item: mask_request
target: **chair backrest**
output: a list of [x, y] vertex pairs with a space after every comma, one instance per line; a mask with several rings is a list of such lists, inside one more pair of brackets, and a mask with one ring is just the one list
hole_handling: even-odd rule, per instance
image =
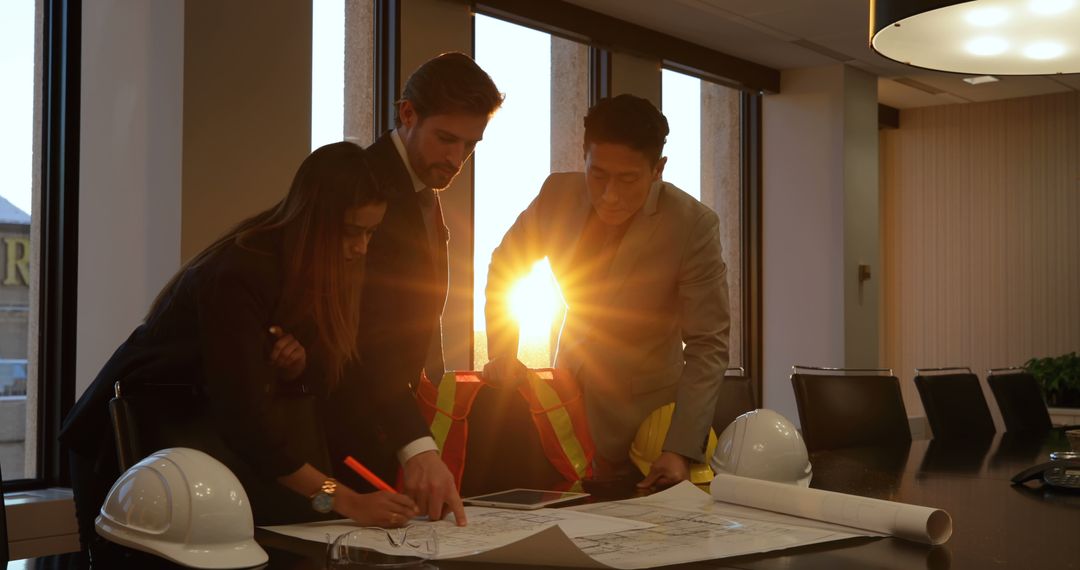
[[744, 413], [757, 409], [752, 379], [746, 376], [726, 376], [721, 384], [720, 391], [714, 415], [713, 428], [718, 436], [735, 418]]
[[[210, 436], [221, 439], [214, 426], [198, 424], [195, 418], [201, 411], [196, 386], [190, 385], [141, 381], [112, 384], [114, 396], [106, 406], [110, 421], [111, 433], [100, 435], [113, 441], [113, 446], [104, 445], [100, 456], [85, 456], [74, 451], [68, 452], [80, 542], [84, 549], [98, 541], [94, 521], [112, 485], [126, 470], [152, 452], [167, 447], [192, 447], [209, 453], [220, 459], [224, 443], [213, 449], [206, 444]], [[116, 464], [111, 466], [103, 459], [116, 459]]]
[[137, 428], [130, 402], [121, 392], [121, 382], [117, 381], [114, 385], [114, 398], [109, 401], [108, 405], [114, 443], [116, 447], [119, 473], [123, 473], [148, 454], [142, 452], [141, 442], [139, 440]]
[[3, 488], [3, 477], [2, 468], [0, 468], [0, 566], [6, 567], [10, 555], [9, 553], [8, 536], [6, 518], [6, 507], [3, 500], [4, 491]]
[[809, 451], [873, 445], [910, 443], [911, 435], [898, 380], [889, 370], [824, 369], [801, 366], [795, 366], [791, 375], [803, 436]]
[[996, 430], [977, 376], [966, 368], [943, 368], [939, 369], [917, 369], [914, 381], [924, 407], [934, 438], [980, 438], [994, 435]]
[[117, 381], [114, 385], [114, 398], [109, 401], [108, 409], [119, 470], [122, 473], [151, 453], [164, 447], [186, 446], [210, 452], [200, 446], [201, 441], [192, 430], [199, 420], [202, 402], [197, 386], [188, 384], [142, 381], [124, 384]]
[[1002, 417], [1007, 432], [1031, 431], [1044, 431], [1052, 428], [1052, 422], [1038, 382], [1031, 374], [1019, 369], [1004, 369], [1000, 370], [990, 370], [987, 379]]

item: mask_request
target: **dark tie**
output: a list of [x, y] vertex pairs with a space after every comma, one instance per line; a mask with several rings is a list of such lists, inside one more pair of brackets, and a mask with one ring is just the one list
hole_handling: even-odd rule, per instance
[[[445, 300], [448, 274], [447, 267], [447, 253], [446, 238], [440, 200], [432, 189], [425, 188], [417, 192], [417, 198], [428, 239], [434, 271], [432, 284], [435, 294], [441, 297], [436, 301], [441, 305]], [[432, 337], [425, 361], [424, 369], [429, 378], [436, 382], [442, 376], [444, 365], [442, 353], [441, 330], [440, 321], [437, 314]]]
[[429, 188], [425, 188], [417, 192], [417, 199], [432, 250], [438, 256], [440, 250], [444, 250], [446, 241], [445, 228], [441, 207], [441, 201], [433, 190]]
[[435, 192], [430, 188], [425, 188], [418, 191], [417, 196], [418, 202], [423, 210], [431, 209], [435, 201]]

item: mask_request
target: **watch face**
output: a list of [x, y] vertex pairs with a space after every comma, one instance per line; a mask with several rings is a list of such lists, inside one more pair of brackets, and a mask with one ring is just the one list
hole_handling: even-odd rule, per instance
[[328, 513], [332, 511], [333, 505], [333, 497], [325, 492], [319, 492], [311, 499], [312, 506], [314, 510], [320, 513]]

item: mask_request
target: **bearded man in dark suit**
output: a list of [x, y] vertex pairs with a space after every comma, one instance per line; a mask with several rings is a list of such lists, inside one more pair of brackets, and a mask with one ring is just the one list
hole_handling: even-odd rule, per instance
[[[340, 398], [338, 414], [368, 414], [382, 418], [383, 429], [363, 435], [381, 440], [383, 453], [361, 459], [390, 478], [401, 464], [405, 492], [415, 499], [421, 511], [437, 521], [447, 505], [461, 525], [466, 519], [453, 477], [438, 454], [438, 449], [411, 395], [423, 369], [434, 382], [443, 375], [441, 317], [448, 289], [447, 229], [443, 220], [438, 191], [448, 187], [482, 138], [489, 120], [504, 100], [490, 77], [469, 57], [461, 53], [445, 53], [423, 64], [408, 78], [397, 106], [396, 128], [382, 136], [367, 149], [374, 174], [389, 201], [385, 218], [369, 245], [362, 302], [361, 369], [364, 391], [352, 398]], [[356, 433], [339, 433], [338, 455], [356, 447]]]

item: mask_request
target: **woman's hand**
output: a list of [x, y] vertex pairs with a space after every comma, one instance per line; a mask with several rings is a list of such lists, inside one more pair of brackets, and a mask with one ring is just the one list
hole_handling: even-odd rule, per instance
[[306, 366], [306, 350], [291, 334], [285, 333], [280, 326], [275, 325], [270, 327], [269, 331], [276, 339], [271, 351], [270, 360], [272, 364], [281, 369], [283, 377], [287, 380], [294, 380], [302, 374]]
[[394, 528], [403, 526], [420, 513], [413, 499], [405, 495], [383, 491], [361, 494], [343, 486], [339, 486], [335, 494], [334, 507], [335, 512], [366, 526], [376, 526], [384, 528]]
[[[376, 526], [385, 528], [400, 527], [405, 525], [420, 512], [414, 501], [406, 495], [383, 491], [365, 494], [361, 494], [338, 482], [334, 496], [332, 509], [339, 514], [366, 526]], [[327, 476], [306, 462], [294, 472], [277, 478], [278, 482], [289, 489], [304, 497], [310, 498], [322, 488]]]

